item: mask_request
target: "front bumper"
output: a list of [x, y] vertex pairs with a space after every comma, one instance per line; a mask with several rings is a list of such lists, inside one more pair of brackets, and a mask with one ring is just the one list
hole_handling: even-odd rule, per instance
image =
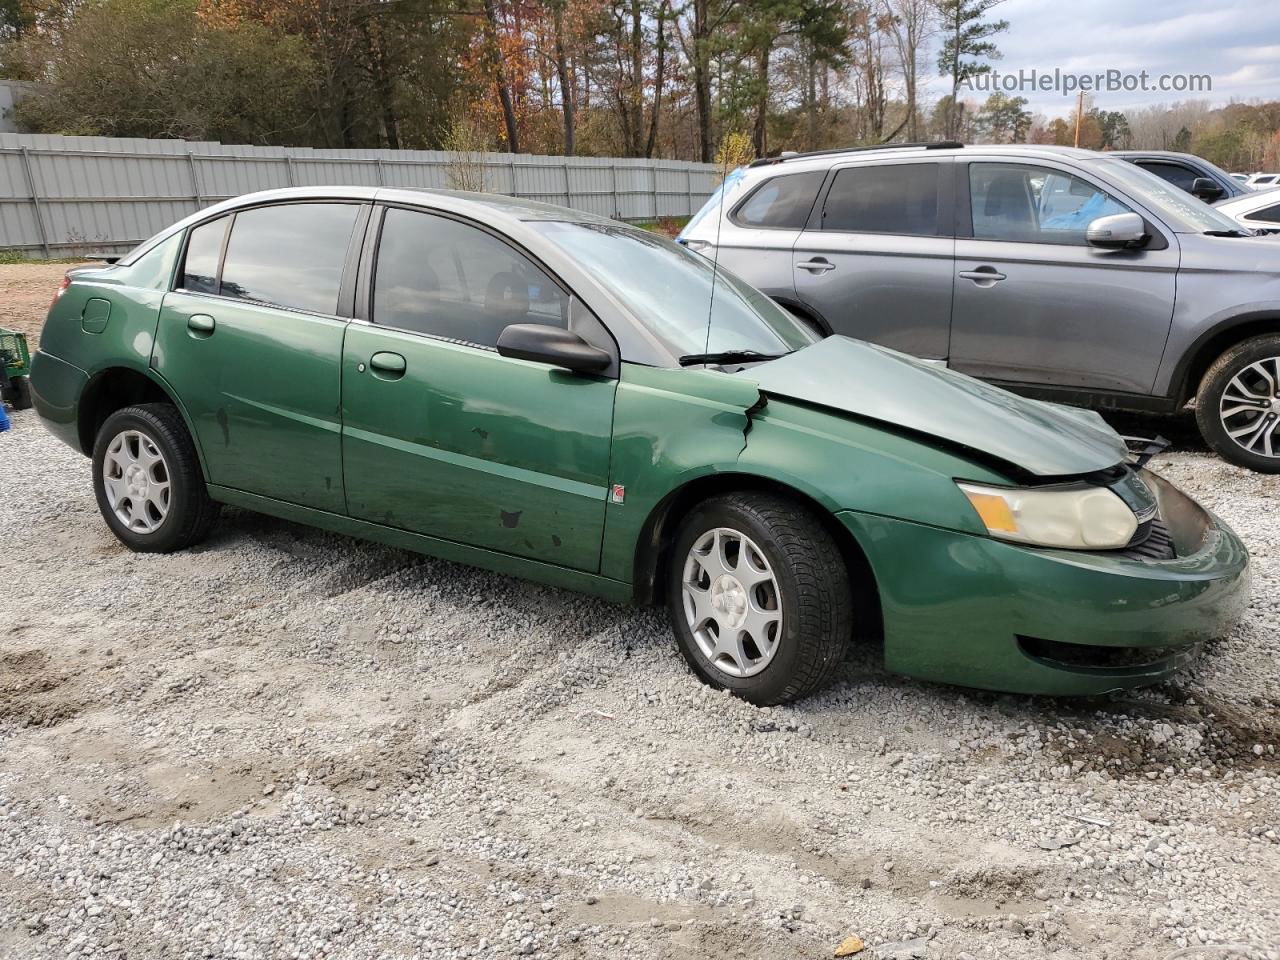
[[[1005, 692], [1059, 695], [1094, 695], [1155, 682], [1184, 666], [1203, 642], [1226, 634], [1248, 605], [1249, 559], [1245, 547], [1227, 525], [1161, 479], [1147, 475], [1161, 503], [1161, 513], [1179, 549], [1176, 560], [1146, 561], [1113, 554], [1029, 548], [993, 539], [850, 510], [836, 514], [866, 552], [875, 576], [883, 609], [885, 668], [914, 677]], [[1055, 657], [1053, 650], [1071, 651], [1069, 656]], [[1090, 648], [1100, 654], [1091, 663]]]

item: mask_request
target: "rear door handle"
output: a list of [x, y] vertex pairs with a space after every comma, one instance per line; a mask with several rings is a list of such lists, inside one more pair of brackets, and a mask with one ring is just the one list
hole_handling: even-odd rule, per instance
[[966, 271], [962, 271], [957, 275], [962, 278], [971, 280], [980, 284], [985, 282], [989, 285], [992, 283], [1006, 279], [1006, 275], [998, 271], [992, 267], [981, 267], [974, 270]]
[[797, 262], [794, 266], [808, 271], [814, 274], [821, 274], [835, 269], [835, 265], [831, 263], [823, 258], [818, 257], [805, 262]]
[[379, 352], [372, 355], [369, 364], [375, 375], [383, 379], [398, 379], [403, 376], [407, 368], [406, 359], [401, 355], [390, 352]]
[[213, 317], [205, 314], [194, 314], [188, 317], [187, 323], [188, 329], [194, 334], [202, 336], [209, 336], [215, 331], [216, 325], [215, 321]]

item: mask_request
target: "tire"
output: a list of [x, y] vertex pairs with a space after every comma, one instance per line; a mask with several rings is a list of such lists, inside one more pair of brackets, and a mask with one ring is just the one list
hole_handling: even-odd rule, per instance
[[[1198, 427], [1206, 442], [1227, 461], [1263, 473], [1280, 473], [1280, 335], [1271, 334], [1251, 338], [1227, 350], [1206, 371], [1197, 393], [1196, 416]], [[1232, 403], [1237, 398], [1246, 402]]]
[[[745, 493], [714, 497], [697, 506], [681, 523], [667, 574], [667, 606], [679, 648], [694, 673], [706, 683], [761, 706], [781, 704], [803, 697], [826, 685], [843, 659], [853, 629], [853, 593], [845, 563], [835, 542], [813, 515], [793, 502], [771, 494]], [[744, 588], [737, 578], [760, 578], [762, 567], [773, 579]], [[723, 631], [725, 652], [720, 652]]]
[[12, 379], [11, 384], [13, 396], [11, 402], [13, 409], [18, 410], [30, 409], [32, 405], [30, 382], [29, 377], [24, 376]]
[[209, 498], [194, 444], [177, 409], [166, 403], [150, 403], [122, 408], [109, 416], [98, 431], [93, 452], [93, 477], [98, 506], [111, 532], [132, 551], [165, 553], [183, 549], [203, 540], [217, 517], [220, 506]]

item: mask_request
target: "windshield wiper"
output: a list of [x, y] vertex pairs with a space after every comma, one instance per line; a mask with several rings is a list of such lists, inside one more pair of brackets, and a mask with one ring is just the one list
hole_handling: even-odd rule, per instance
[[767, 354], [752, 350], [732, 350], [728, 351], [694, 354], [681, 356], [678, 361], [681, 366], [686, 366], [704, 364], [718, 364], [765, 361], [777, 359], [786, 354]]
[[1219, 237], [1247, 237], [1253, 235], [1237, 229], [1230, 229], [1228, 230], [1212, 230], [1204, 231], [1204, 235]]

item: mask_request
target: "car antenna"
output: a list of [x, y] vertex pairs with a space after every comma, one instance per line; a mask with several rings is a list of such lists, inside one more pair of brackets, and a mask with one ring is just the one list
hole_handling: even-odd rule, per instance
[[718, 263], [725, 193], [728, 187], [727, 178], [730, 151], [722, 147], [722, 177], [718, 197], [716, 216], [716, 236], [713, 257], [713, 266], [711, 286], [709, 297], [705, 340], [703, 354], [709, 354], [709, 348], [716, 281], [718, 277]]

